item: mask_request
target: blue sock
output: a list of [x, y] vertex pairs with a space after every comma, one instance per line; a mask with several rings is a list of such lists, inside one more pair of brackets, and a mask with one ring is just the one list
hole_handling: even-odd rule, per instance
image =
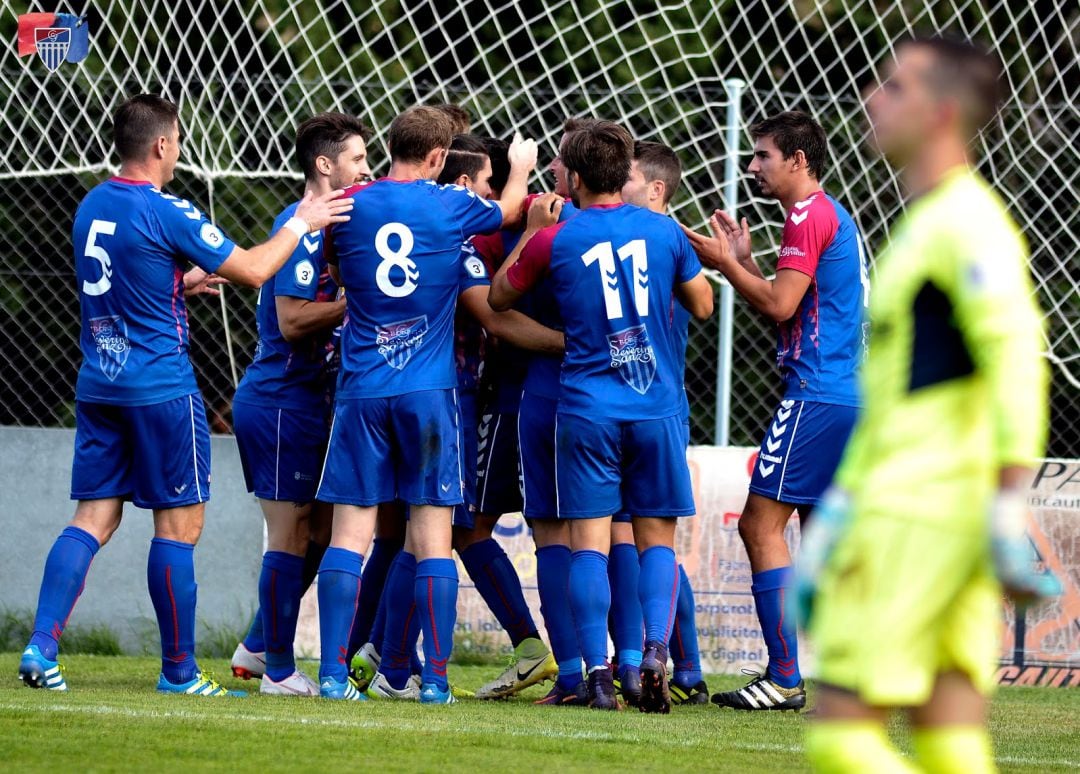
[[640, 666], [644, 639], [642, 604], [638, 592], [640, 572], [639, 556], [636, 546], [629, 544], [616, 544], [611, 546], [607, 571], [611, 590], [611, 621], [612, 639], [616, 650], [619, 666]]
[[607, 665], [607, 619], [611, 601], [610, 587], [607, 576], [608, 556], [594, 550], [582, 550], [572, 552], [569, 574], [569, 600], [581, 653], [587, 671]]
[[364, 568], [361, 591], [356, 617], [350, 637], [348, 654], [350, 658], [367, 642], [371, 641], [372, 630], [390, 567], [403, 545], [403, 541], [383, 538], [375, 538]]
[[682, 564], [678, 564], [680, 582], [678, 601], [674, 625], [669, 648], [674, 664], [674, 679], [685, 687], [692, 687], [702, 680], [702, 675], [695, 612], [695, 603], [692, 586]]
[[415, 600], [424, 637], [424, 664], [422, 674], [422, 683], [433, 683], [443, 692], [448, 689], [447, 666], [452, 650], [457, 611], [458, 577], [456, 563], [450, 558], [430, 558], [417, 563], [415, 586]]
[[477, 590], [499, 622], [510, 637], [512, 646], [516, 647], [526, 638], [540, 638], [524, 597], [519, 576], [504, 550], [494, 539], [489, 538], [471, 545], [458, 553]]
[[560, 688], [567, 690], [577, 685], [582, 680], [582, 659], [569, 601], [569, 576], [571, 561], [571, 551], [567, 545], [551, 545], [536, 549], [538, 588], [543, 616], [553, 655], [559, 666], [558, 684]]
[[294, 642], [302, 590], [302, 576], [305, 558], [278, 551], [269, 551], [264, 554], [259, 582], [259, 592], [261, 616], [264, 620], [263, 627], [266, 637], [266, 673], [272, 681], [280, 681], [290, 676], [296, 669], [294, 654]]
[[387, 679], [392, 687], [399, 689], [404, 688], [410, 676], [411, 656], [415, 654], [420, 625], [415, 603], [415, 586], [417, 563], [414, 555], [402, 549], [392, 563], [384, 587], [382, 603], [385, 607], [385, 621], [382, 641], [377, 643], [381, 660], [379, 670]]
[[666, 648], [671, 634], [679, 592], [679, 576], [674, 550], [666, 546], [654, 546], [641, 553], [639, 591], [645, 623], [645, 642], [650, 643], [657, 643]]
[[796, 686], [801, 679], [798, 664], [796, 629], [794, 621], [785, 618], [785, 593], [791, 582], [793, 571], [791, 566], [784, 566], [753, 574], [751, 587], [763, 636], [769, 654], [768, 677], [782, 687], [789, 688]]
[[319, 570], [318, 594], [320, 625], [321, 652], [319, 676], [321, 680], [328, 677], [341, 682], [346, 682], [349, 667], [346, 654], [360, 590], [363, 558], [360, 554], [346, 549], [330, 546], [325, 552]]
[[262, 614], [261, 606], [255, 612], [248, 631], [243, 640], [243, 646], [253, 653], [264, 652], [266, 648], [263, 631]]
[[194, 655], [195, 643], [195, 619], [197, 588], [195, 580], [193, 554], [195, 545], [155, 537], [151, 543], [147, 568], [147, 580], [160, 631], [162, 654], [162, 672], [167, 680], [175, 685], [195, 679], [198, 670]]
[[68, 526], [57, 537], [46, 559], [34, 623], [34, 630], [29, 644], [37, 646], [45, 658], [55, 661], [58, 648], [58, 641], [85, 583], [86, 576], [93, 559], [100, 547], [98, 542], [92, 535], [78, 527]]

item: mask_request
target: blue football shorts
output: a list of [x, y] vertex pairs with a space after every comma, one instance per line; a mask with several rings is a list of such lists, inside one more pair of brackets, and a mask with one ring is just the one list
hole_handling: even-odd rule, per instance
[[831, 482], [857, 418], [858, 409], [854, 407], [806, 401], [784, 400], [777, 409], [763, 439], [753, 471], [749, 488], [750, 492], [782, 503], [815, 506]]
[[324, 502], [369, 506], [398, 499], [412, 505], [454, 506], [464, 502], [456, 390], [446, 389], [413, 392], [397, 396], [374, 398], [337, 398], [325, 464], [316, 497]]
[[71, 499], [92, 500], [118, 497], [133, 501], [137, 507], [156, 510], [186, 506], [207, 501], [210, 495], [210, 438], [204, 403], [198, 393], [155, 404], [140, 406], [118, 406], [77, 401], [75, 446], [72, 467]]
[[522, 513], [528, 519], [550, 519], [558, 517], [558, 506], [555, 469], [555, 439], [557, 400], [525, 392], [522, 397], [517, 418], [517, 433], [519, 450], [520, 482], [523, 500]]
[[314, 500], [326, 452], [329, 433], [328, 418], [322, 409], [308, 411], [292, 408], [272, 408], [234, 400], [233, 407], [234, 429], [248, 491], [263, 499], [306, 504]]

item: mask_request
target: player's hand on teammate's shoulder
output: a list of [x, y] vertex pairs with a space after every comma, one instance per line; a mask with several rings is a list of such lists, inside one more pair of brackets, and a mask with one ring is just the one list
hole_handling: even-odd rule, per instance
[[564, 203], [564, 199], [556, 194], [552, 193], [546, 193], [535, 198], [529, 209], [527, 217], [527, 229], [535, 231], [558, 223]]
[[228, 280], [215, 274], [209, 274], [199, 267], [195, 267], [183, 275], [185, 297], [200, 295], [220, 296], [220, 291], [216, 286], [230, 284]]
[[533, 139], [524, 139], [519, 132], [515, 134], [508, 150], [508, 159], [512, 167], [524, 168], [528, 172], [536, 167], [538, 155], [538, 145]]
[[736, 261], [735, 251], [725, 226], [718, 217], [719, 210], [709, 218], [709, 224], [712, 236], [700, 234], [681, 224], [680, 225], [690, 242], [701, 263], [709, 268], [722, 271]]
[[332, 224], [346, 222], [351, 218], [347, 213], [353, 209], [353, 199], [344, 197], [344, 189], [338, 189], [316, 197], [310, 192], [306, 193], [295, 211], [294, 216], [301, 219], [307, 223], [310, 231], [314, 232]]

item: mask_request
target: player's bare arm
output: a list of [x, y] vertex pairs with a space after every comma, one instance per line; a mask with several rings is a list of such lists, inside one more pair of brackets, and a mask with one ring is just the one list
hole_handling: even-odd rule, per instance
[[675, 295], [684, 308], [692, 314], [697, 320], [705, 320], [712, 315], [714, 308], [714, 295], [711, 285], [706, 277], [700, 273], [692, 279], [675, 286]]
[[495, 204], [502, 210], [504, 227], [511, 226], [519, 222], [522, 206], [528, 193], [528, 176], [536, 168], [538, 148], [535, 140], [525, 139], [516, 133], [508, 151], [508, 157], [511, 167], [507, 181], [499, 200]]
[[[712, 236], [701, 235], [684, 226], [682, 227], [703, 265], [720, 272], [731, 284], [733, 288], [757, 310], [776, 322], [786, 321], [794, 315], [812, 280], [810, 276], [794, 269], [779, 269], [774, 280], [764, 279], [759, 270], [751, 271], [738, 259], [728, 227], [715, 213], [709, 220]], [[746, 232], [746, 250], [749, 246], [748, 226]], [[740, 244], [743, 240], [741, 233], [738, 238]]]
[[247, 249], [236, 247], [218, 269], [218, 274], [233, 282], [250, 287], [259, 288], [280, 269], [292, 254], [304, 234], [320, 230], [331, 224], [347, 222], [353, 205], [351, 199], [342, 198], [344, 190], [338, 189], [319, 196], [308, 192], [300, 202], [292, 219], [266, 242]]
[[334, 328], [343, 321], [347, 302], [342, 298], [332, 301], [316, 301], [290, 296], [276, 296], [277, 321], [282, 335], [289, 342], [298, 341], [314, 333]]
[[565, 338], [563, 333], [543, 325], [524, 314], [513, 309], [497, 312], [489, 306], [487, 294], [482, 286], [475, 286], [464, 291], [459, 297], [459, 301], [466, 309], [484, 328], [489, 334], [520, 348], [552, 355], [562, 355], [565, 348]]
[[562, 211], [564, 199], [556, 194], [545, 194], [535, 199], [529, 210], [526, 229], [517, 245], [493, 277], [488, 297], [488, 302], [494, 311], [504, 311], [511, 308], [523, 293], [512, 286], [508, 280], [506, 274], [510, 267], [515, 264], [530, 239], [540, 230], [557, 223]]

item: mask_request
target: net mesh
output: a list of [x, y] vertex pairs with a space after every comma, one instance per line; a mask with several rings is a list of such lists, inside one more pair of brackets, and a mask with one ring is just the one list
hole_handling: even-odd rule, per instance
[[[36, 57], [17, 59], [14, 44], [0, 50], [0, 250], [0, 319], [5, 367], [0, 375], [0, 424], [69, 425], [78, 350], [70, 227], [76, 204], [89, 188], [116, 167], [110, 157], [110, 114], [124, 97], [140, 91], [159, 91], [180, 103], [185, 136], [183, 160], [171, 190], [200, 204], [235, 240], [261, 242], [276, 212], [299, 195], [300, 179], [290, 156], [295, 125], [316, 111], [337, 109], [361, 115], [375, 130], [372, 161], [385, 172], [384, 133], [396, 112], [418, 102], [458, 102], [473, 115], [475, 131], [505, 137], [516, 128], [540, 140], [550, 159], [564, 117], [585, 113], [618, 119], [640, 138], [662, 140], [677, 150], [685, 167], [684, 185], [674, 200], [675, 216], [697, 226], [722, 200], [728, 96], [723, 79], [738, 78], [747, 83], [738, 118], [744, 152], [747, 124], [771, 112], [791, 108], [808, 110], [827, 128], [832, 164], [824, 185], [853, 212], [875, 254], [903, 206], [896, 176], [868, 147], [860, 94], [897, 41], [911, 32], [946, 30], [975, 37], [995, 47], [1007, 65], [1012, 94], [1003, 112], [978, 142], [983, 171], [1003, 193], [1031, 243], [1039, 300], [1046, 316], [1046, 354], [1054, 366], [1051, 454], [1080, 457], [1080, 331], [1076, 188], [1080, 171], [1080, 118], [1076, 104], [1080, 7], [1072, 1], [1018, 3], [964, 0], [860, 3], [853, 0], [732, 0], [709, 3], [552, 0], [543, 4], [467, 0], [451, 7], [437, 2], [308, 3], [296, 0], [100, 2], [88, 12], [92, 52], [85, 62], [50, 73]], [[218, 430], [227, 430], [232, 387], [255, 349], [254, 294], [231, 288], [221, 302], [191, 303], [193, 359]], [[735, 312], [731, 442], [752, 445], [778, 399], [771, 326], [738, 301]], [[716, 321], [692, 329], [688, 371], [694, 442], [709, 442], [716, 419]], [[740, 212], [753, 223], [756, 254], [772, 263], [783, 218], [775, 202], [756, 198], [743, 175], [739, 178]], [[13, 40], [18, 12], [50, 9], [14, 7], [0, 2], [0, 40]]]

